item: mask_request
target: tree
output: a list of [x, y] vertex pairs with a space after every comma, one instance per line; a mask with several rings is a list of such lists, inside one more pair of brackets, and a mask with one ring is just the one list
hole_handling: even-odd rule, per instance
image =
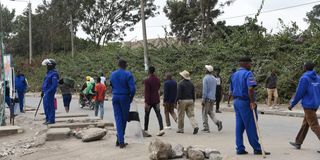
[[[131, 31], [135, 28], [131, 28], [141, 20], [140, 13], [140, 1], [134, 0], [97, 0], [95, 1], [89, 1], [85, 3], [82, 7], [84, 14], [81, 20], [82, 22], [82, 29], [90, 36], [92, 41], [96, 42], [97, 46], [107, 43], [112, 40], [123, 40], [123, 36], [126, 36], [125, 31], [128, 27]], [[153, 4], [155, 0], [147, 0], [145, 7], [145, 12], [146, 18], [153, 17], [157, 14], [156, 11], [157, 7]]]
[[320, 31], [320, 5], [315, 5], [311, 11], [306, 14], [307, 18], [304, 19], [309, 25], [308, 29], [312, 32], [319, 31]]
[[[180, 41], [185, 42], [191, 42], [194, 38], [203, 40], [209, 37], [210, 33], [216, 30], [214, 21], [217, 17], [223, 13], [221, 8], [227, 5], [231, 5], [233, 2], [233, 0], [226, 1], [226, 2], [219, 5], [221, 7], [217, 8], [218, 0], [179, 0], [181, 1], [173, 0], [167, 0], [167, 4], [164, 9], [165, 14], [171, 22], [171, 30], [172, 28], [171, 34], [176, 36]], [[223, 23], [222, 21], [218, 23]]]
[[14, 24], [15, 10], [9, 11], [9, 9], [8, 8], [3, 6], [3, 4], [0, 4], [0, 10], [1, 20], [0, 20], [2, 24], [0, 31], [3, 32], [3, 33], [4, 42], [7, 46], [9, 38], [14, 35], [10, 34], [12, 33], [12, 29]]

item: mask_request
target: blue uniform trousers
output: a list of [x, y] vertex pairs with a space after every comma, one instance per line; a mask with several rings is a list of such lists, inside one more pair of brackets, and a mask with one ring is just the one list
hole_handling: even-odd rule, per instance
[[124, 137], [129, 114], [130, 106], [131, 101], [129, 96], [127, 95], [113, 95], [112, 104], [113, 102], [114, 115], [116, 124], [117, 134], [117, 139], [120, 144], [124, 144]]
[[54, 95], [56, 94], [52, 93], [48, 93], [50, 94], [45, 94], [43, 98], [43, 102], [44, 110], [46, 117], [46, 122], [51, 123], [55, 123], [55, 116], [54, 99]]
[[243, 135], [245, 129], [250, 144], [255, 151], [261, 151], [261, 147], [258, 141], [258, 137], [254, 120], [253, 113], [250, 107], [250, 104], [249, 100], [247, 100], [235, 99], [234, 103], [234, 107], [236, 115], [236, 138], [237, 152], [240, 153], [244, 151], [245, 151], [245, 147], [243, 144]]
[[18, 95], [19, 102], [20, 108], [20, 112], [23, 112], [24, 110], [24, 91], [18, 91], [20, 90], [17, 91]]

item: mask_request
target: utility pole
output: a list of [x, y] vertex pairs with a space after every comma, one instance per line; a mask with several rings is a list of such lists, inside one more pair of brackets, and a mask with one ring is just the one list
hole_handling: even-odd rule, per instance
[[141, 10], [142, 26], [143, 34], [144, 54], [145, 71], [149, 70], [148, 69], [148, 43], [147, 38], [146, 27], [145, 16], [144, 3], [145, 5], [144, 0], [141, 0]]
[[74, 39], [73, 24], [73, 18], [71, 14], [70, 15], [70, 26], [71, 40], [71, 49], [72, 59], [74, 56]]
[[30, 0], [29, 1], [28, 5], [29, 11], [29, 64], [32, 64], [32, 17], [31, 19], [32, 15], [32, 9]]
[[205, 29], [204, 24], [204, 9], [203, 0], [200, 0], [200, 4], [201, 14], [201, 42], [203, 45], [204, 37], [204, 27]]
[[3, 61], [4, 62], [3, 58], [4, 58], [3, 38], [3, 16], [2, 5], [1, 0], [0, 1], [0, 25], [1, 29], [0, 36], [0, 41], [1, 63], [1, 69], [2, 73], [0, 73], [1, 74], [3, 74], [0, 77], [2, 77], [3, 86], [0, 95], [0, 126], [4, 126], [5, 124], [5, 85], [6, 87], [5, 78], [4, 65]]

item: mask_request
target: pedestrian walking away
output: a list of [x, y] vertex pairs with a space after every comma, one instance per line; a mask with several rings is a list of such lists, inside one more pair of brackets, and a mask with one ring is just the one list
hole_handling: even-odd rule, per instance
[[[320, 128], [318, 120], [317, 115], [316, 113], [320, 105], [320, 76], [316, 73], [315, 69], [314, 71], [315, 64], [311, 62], [307, 62], [304, 66], [304, 73], [300, 78], [296, 93], [293, 99], [293, 100], [288, 108], [290, 111], [294, 107], [295, 107], [300, 100], [305, 113], [301, 128], [296, 137], [295, 142], [290, 142], [290, 144], [294, 146], [296, 149], [300, 149], [310, 127], [311, 129], [315, 134], [318, 138], [320, 141]], [[320, 151], [317, 152], [320, 153]]]
[[[255, 123], [252, 110], [256, 112], [255, 93], [255, 88], [257, 85], [256, 81], [252, 72], [250, 71], [252, 64], [251, 65], [252, 60], [248, 57], [244, 57], [239, 60], [240, 69], [232, 75], [231, 91], [234, 98], [234, 108], [236, 116], [236, 146], [237, 154], [241, 155], [242, 154], [248, 154], [243, 143], [243, 135], [244, 131], [246, 131], [249, 142], [253, 149], [255, 155], [261, 155], [262, 153], [261, 146], [259, 140]], [[270, 152], [263, 152], [267, 155], [270, 155]]]
[[215, 96], [216, 106], [216, 113], [221, 113], [220, 108], [220, 104], [222, 97], [222, 80], [220, 75], [221, 69], [218, 67], [216, 67], [215, 70], [216, 86], [216, 92]]
[[204, 129], [201, 131], [209, 133], [210, 132], [209, 128], [208, 119], [208, 115], [212, 120], [217, 126], [219, 131], [223, 130], [222, 129], [222, 122], [216, 118], [213, 108], [214, 103], [216, 98], [216, 93], [217, 81], [213, 75], [212, 76], [213, 68], [211, 65], [206, 65], [205, 68], [205, 76], [203, 79], [203, 83], [202, 102], [202, 113], [203, 125]]
[[59, 88], [60, 88], [63, 100], [63, 102], [66, 113], [69, 113], [71, 100], [72, 100], [72, 94], [74, 90], [74, 80], [67, 78], [63, 78], [59, 80]]
[[177, 124], [177, 116], [174, 110], [176, 107], [177, 89], [177, 83], [176, 81], [172, 79], [172, 77], [171, 73], [167, 73], [166, 75], [166, 79], [164, 83], [164, 95], [163, 104], [165, 109], [164, 110], [166, 122], [166, 126], [165, 129], [171, 129], [170, 115], [171, 115], [173, 119]]
[[42, 63], [42, 65], [46, 65], [47, 67], [47, 72], [42, 86], [42, 90], [41, 97], [43, 97], [43, 103], [46, 120], [44, 124], [51, 124], [55, 123], [55, 113], [54, 102], [55, 94], [57, 90], [59, 77], [58, 72], [55, 70], [56, 64], [55, 60], [51, 59], [45, 59]]
[[162, 136], [166, 133], [164, 131], [162, 118], [160, 110], [160, 97], [159, 92], [160, 86], [161, 84], [159, 79], [155, 74], [155, 69], [153, 66], [149, 67], [149, 77], [144, 81], [145, 93], [144, 91], [145, 101], [145, 117], [144, 130], [146, 138], [152, 136], [148, 133], [149, 117], [152, 108], [153, 108], [156, 114], [158, 120], [159, 126], [159, 130], [160, 130], [157, 136]]
[[[277, 76], [275, 72], [276, 71], [272, 71], [271, 75], [268, 78], [267, 76], [266, 82], [266, 86], [265, 86], [267, 89], [268, 99], [267, 103], [270, 109], [278, 109], [277, 105], [278, 99], [277, 80], [278, 82]], [[273, 105], [272, 102], [272, 97], [274, 100]]]
[[194, 109], [195, 105], [194, 106], [195, 100], [195, 89], [193, 84], [191, 81], [190, 74], [188, 71], [184, 70], [183, 72], [179, 72], [182, 78], [178, 85], [177, 97], [178, 109], [178, 129], [177, 133], [184, 133], [184, 118], [185, 114], [186, 114], [190, 121], [191, 125], [194, 129], [193, 134], [197, 134], [199, 129], [197, 123], [195, 119]]
[[18, 94], [19, 103], [20, 111], [21, 113], [25, 113], [24, 108], [24, 100], [25, 94], [27, 90], [27, 82], [25, 77], [24, 74], [21, 73], [18, 69], [15, 77], [15, 88]]
[[130, 105], [132, 102], [136, 91], [134, 78], [131, 72], [127, 71], [126, 70], [127, 66], [127, 62], [125, 60], [121, 59], [118, 62], [119, 69], [113, 72], [110, 77], [110, 84], [112, 88], [112, 92], [113, 96], [112, 101], [117, 132], [117, 137], [116, 146], [118, 146], [122, 148], [126, 147], [127, 143], [126, 144], [124, 138], [126, 126], [128, 119], [129, 115]]
[[96, 95], [95, 96], [95, 114], [96, 118], [98, 116], [98, 112], [100, 112], [100, 119], [103, 119], [104, 115], [104, 104], [105, 94], [107, 89], [105, 85], [101, 82], [101, 78], [99, 76], [97, 79], [97, 84], [95, 86], [95, 91]]

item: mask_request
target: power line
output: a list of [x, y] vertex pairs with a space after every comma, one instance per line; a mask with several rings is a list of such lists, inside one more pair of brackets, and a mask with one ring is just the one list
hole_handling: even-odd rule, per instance
[[[263, 11], [262, 10], [261, 14], [266, 13], [267, 13], [283, 10], [295, 8], [308, 5], [318, 3], [320, 3], [320, 1], [315, 1], [311, 2], [300, 4], [290, 6], [286, 7], [285, 7], [274, 9]], [[246, 14], [242, 15], [229, 17], [217, 19], [215, 20], [222, 21], [220, 20], [225, 20], [232, 19], [245, 17], [254, 15], [257, 13], [249, 13], [251, 14]], [[160, 26], [147, 26], [147, 28], [157, 28], [162, 27], [160, 28], [169, 26], [171, 25], [162, 25]], [[139, 26], [135, 26], [137, 27], [133, 27], [136, 28], [142, 28]], [[182, 25], [185, 23], [180, 23], [182, 24], [175, 24], [178, 25]]]
[[[277, 11], [284, 10], [288, 9], [295, 8], [308, 5], [316, 3], [319, 3], [320, 1], [315, 1], [307, 3], [306, 3], [290, 6], [281, 8], [273, 9], [260, 12], [263, 13], [268, 13]], [[223, 20], [232, 19], [244, 17], [254, 15], [257, 13], [252, 13], [250, 14], [241, 15], [237, 16], [229, 17], [218, 19], [216, 20]]]

